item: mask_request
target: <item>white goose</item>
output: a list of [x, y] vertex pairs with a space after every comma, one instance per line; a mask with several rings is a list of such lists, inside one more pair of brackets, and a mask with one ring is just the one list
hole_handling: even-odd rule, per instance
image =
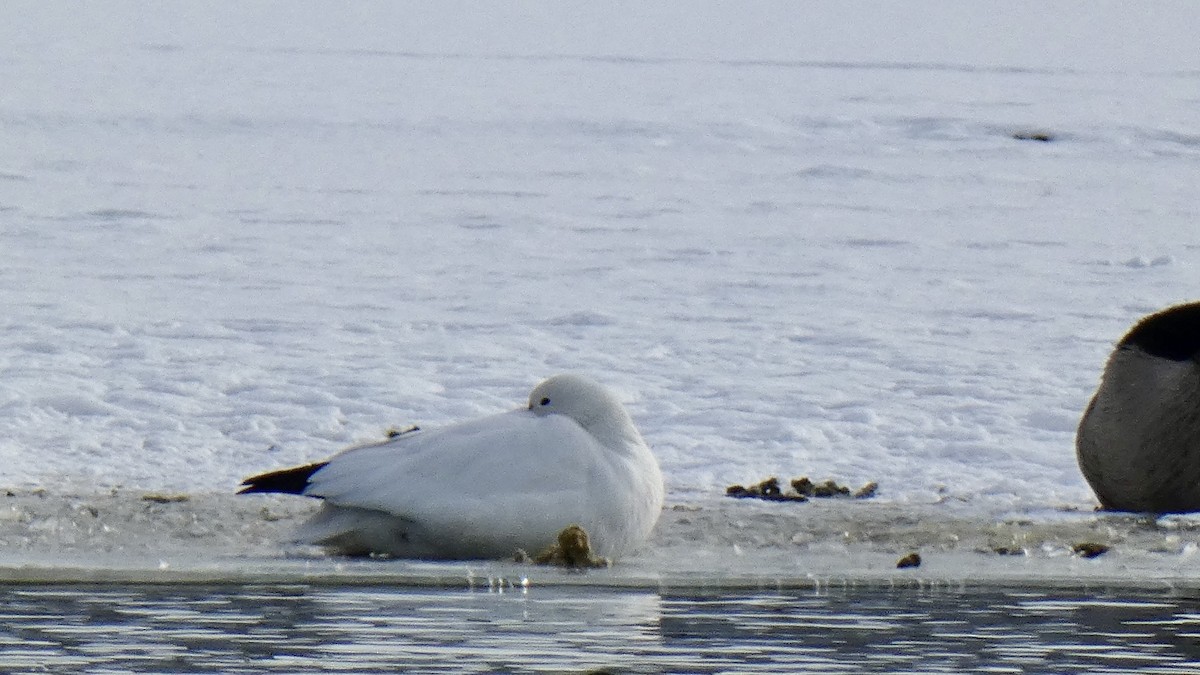
[[554, 543], [557, 533], [573, 523], [584, 527], [596, 554], [611, 558], [627, 554], [646, 540], [661, 513], [665, 489], [659, 465], [619, 401], [608, 389], [583, 376], [567, 374], [550, 378], [533, 388], [527, 407], [431, 431], [406, 432], [380, 443], [348, 448], [327, 461], [253, 476], [244, 481], [241, 493], [272, 492], [296, 494], [323, 499], [325, 505], [297, 532], [297, 540], [349, 555], [376, 553], [408, 558], [441, 559], [501, 558], [521, 548], [532, 554]]

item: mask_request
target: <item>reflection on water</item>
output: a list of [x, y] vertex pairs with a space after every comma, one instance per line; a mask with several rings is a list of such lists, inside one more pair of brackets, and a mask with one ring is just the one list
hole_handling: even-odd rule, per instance
[[1194, 673], [1200, 671], [1200, 604], [1194, 596], [1126, 592], [1098, 593], [1002, 590], [948, 591], [876, 588], [768, 593], [665, 593], [573, 587], [498, 592], [284, 585], [256, 586], [0, 586], [0, 672], [217, 672], [234, 673], [463, 671], [752, 672], [1060, 672]]

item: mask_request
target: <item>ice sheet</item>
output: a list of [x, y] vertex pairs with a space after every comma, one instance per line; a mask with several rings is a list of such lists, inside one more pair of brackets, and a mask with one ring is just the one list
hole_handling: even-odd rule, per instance
[[[1184, 2], [1135, 13], [1117, 3], [1016, 3], [1001, 14], [951, 2], [858, 9], [824, 2], [615, 10], [575, 3], [465, 11], [362, 2], [354, 12], [318, 4], [239, 3], [236, 7], [148, 8], [133, 2], [70, 9], [6, 4], [0, 72], [0, 330], [0, 485], [58, 495], [66, 483], [103, 496], [106, 490], [225, 493], [247, 474], [318, 459], [398, 425], [434, 426], [517, 406], [532, 384], [557, 371], [584, 371], [618, 389], [662, 464], [674, 501], [717, 499], [725, 485], [781, 474], [881, 484], [881, 498], [908, 514], [936, 501], [958, 502], [972, 533], [999, 506], [1028, 514], [1087, 512], [1094, 503], [1073, 459], [1073, 431], [1113, 342], [1142, 314], [1197, 296], [1200, 72], [1197, 14]], [[187, 527], [228, 528], [218, 511]]]

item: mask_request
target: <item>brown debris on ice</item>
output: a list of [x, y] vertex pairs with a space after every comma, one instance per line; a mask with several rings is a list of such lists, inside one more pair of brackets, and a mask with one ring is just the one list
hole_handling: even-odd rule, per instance
[[726, 490], [726, 496], [742, 499], [747, 498], [755, 498], [770, 501], [807, 501], [807, 497], [799, 494], [790, 494], [784, 493], [777, 477], [770, 477], [757, 484], [746, 487], [739, 485], [731, 485]]
[[1010, 135], [1014, 140], [1029, 141], [1048, 143], [1057, 140], [1057, 135], [1050, 131], [1039, 129], [1023, 129], [1011, 132]]
[[789, 482], [792, 492], [785, 492], [777, 477], [773, 476], [748, 487], [738, 484], [729, 486], [726, 490], [726, 496], [742, 499], [753, 498], [769, 501], [787, 501], [804, 502], [811, 498], [845, 498], [866, 499], [876, 496], [879, 487], [877, 482], [871, 481], [855, 491], [830, 479], [820, 483], [816, 483], [806, 476], [793, 479]]
[[1072, 553], [1086, 559], [1090, 559], [1098, 557], [1106, 553], [1110, 550], [1109, 546], [1104, 544], [1088, 542], [1074, 544], [1071, 548]]
[[190, 496], [186, 494], [174, 494], [148, 493], [141, 497], [142, 501], [160, 504], [182, 503], [190, 500]]

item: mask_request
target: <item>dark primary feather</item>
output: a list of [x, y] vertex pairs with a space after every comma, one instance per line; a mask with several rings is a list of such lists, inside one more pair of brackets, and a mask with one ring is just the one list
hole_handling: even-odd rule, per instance
[[237, 494], [256, 493], [281, 493], [302, 495], [308, 484], [312, 475], [325, 466], [329, 462], [320, 462], [307, 465], [274, 471], [253, 476], [246, 479], [242, 482], [243, 487]]

